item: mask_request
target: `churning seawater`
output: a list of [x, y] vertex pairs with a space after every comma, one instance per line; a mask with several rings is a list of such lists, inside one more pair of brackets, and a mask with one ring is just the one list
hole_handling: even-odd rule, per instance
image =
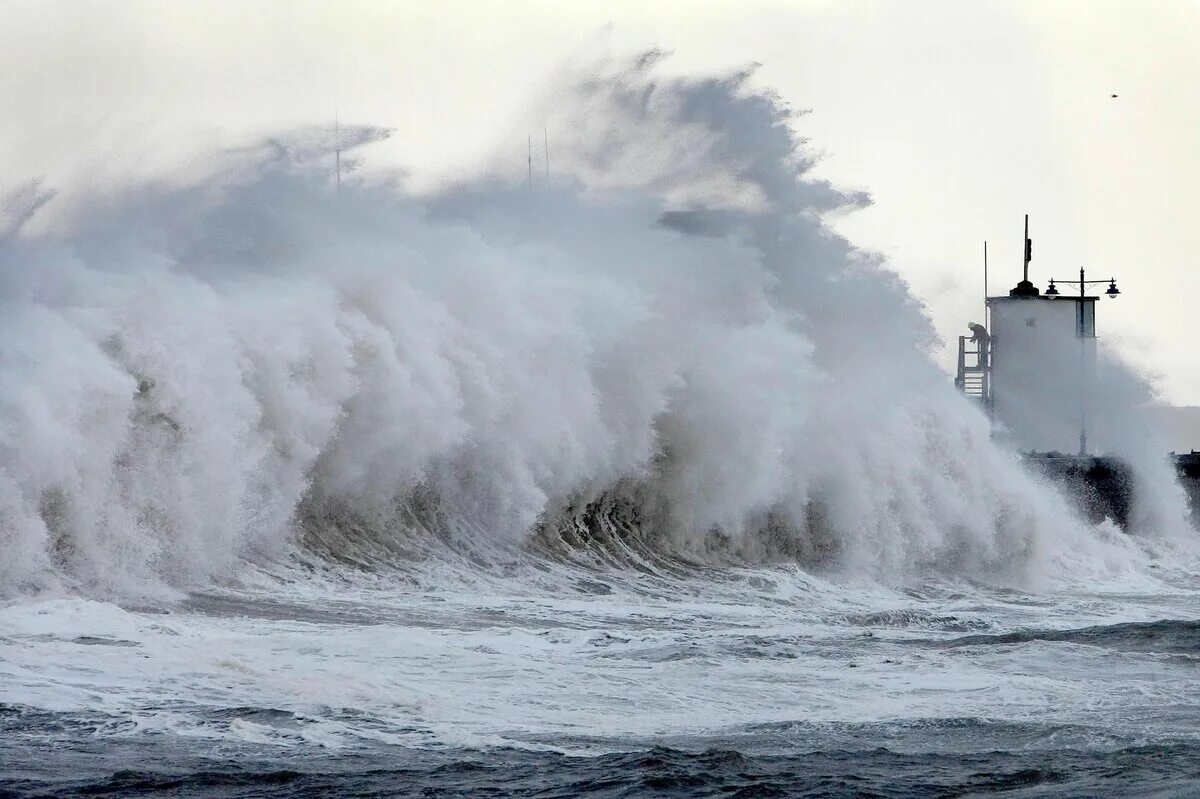
[[[545, 111], [558, 148], [554, 178], [529, 184], [501, 171], [419, 196], [368, 170], [333, 185], [331, 137], [310, 129], [204, 158], [147, 186], [27, 187], [0, 202], [0, 796], [959, 796], [1189, 796], [1199, 792], [1200, 560], [1181, 491], [1136, 410], [1150, 392], [1116, 361], [1104, 365], [1108, 446], [1132, 464], [1138, 494], [1126, 530], [1083, 522], [1059, 493], [1028, 474], [935, 362], [933, 327], [899, 275], [830, 230], [823, 219], [869, 202], [814, 178], [792, 113], [746, 74], [663, 80], [651, 57], [574, 76]], [[342, 127], [339, 147], [371, 143], [381, 131]]]
[[903, 590], [822, 582], [790, 568], [679, 573], [573, 571], [551, 563], [512, 564], [509, 576], [484, 579], [441, 572], [394, 584], [299, 580], [265, 589], [197, 593], [178, 604], [133, 608], [75, 598], [9, 604], [0, 614], [0, 794], [16, 796], [730, 796], [1189, 796], [1200, 786], [1200, 584], [1182, 573], [1116, 580], [1032, 593], [944, 583]]

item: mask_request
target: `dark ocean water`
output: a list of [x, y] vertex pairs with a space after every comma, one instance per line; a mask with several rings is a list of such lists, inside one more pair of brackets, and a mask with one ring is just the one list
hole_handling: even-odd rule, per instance
[[[56, 777], [33, 768], [0, 781], [0, 797], [74, 796], [305, 797], [317, 795], [355, 797], [421, 796], [620, 797], [659, 796], [702, 797], [800, 796], [805, 797], [941, 797], [962, 796], [1063, 797], [1196, 796], [1200, 790], [1200, 751], [1195, 745], [1133, 747], [1105, 753], [1053, 750], [1026, 753], [998, 752], [968, 755], [902, 754], [885, 749], [816, 751], [792, 755], [747, 755], [735, 750], [715, 748], [693, 753], [664, 747], [588, 758], [508, 750], [445, 753], [436, 757], [350, 757], [341, 759], [307, 758], [284, 763], [238, 759], [158, 765], [154, 762], [102, 772], [67, 764]], [[85, 753], [57, 754], [68, 762], [77, 754], [86, 762]]]
[[[3, 713], [5, 774], [0, 779], [0, 797], [192, 797], [221, 798], [333, 796], [346, 797], [606, 797], [944, 797], [977, 796], [1034, 797], [1188, 797], [1200, 795], [1200, 744], [1189, 741], [1142, 743], [1106, 738], [1096, 730], [1038, 725], [1015, 725], [964, 719], [894, 725], [789, 725], [742, 731], [735, 737], [682, 740], [646, 748], [633, 741], [629, 751], [582, 756], [508, 748], [424, 750], [384, 746], [347, 754], [312, 751], [286, 753], [242, 744], [191, 744], [171, 739], [122, 742], [88, 736], [95, 723], [8, 706]], [[242, 718], [254, 712], [244, 707], [231, 712]]]

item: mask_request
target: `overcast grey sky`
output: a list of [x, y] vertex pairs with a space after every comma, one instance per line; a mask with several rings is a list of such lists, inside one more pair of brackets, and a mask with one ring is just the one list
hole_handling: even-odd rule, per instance
[[813, 110], [797, 126], [823, 156], [818, 172], [843, 187], [869, 190], [876, 205], [834, 222], [854, 242], [884, 253], [924, 302], [943, 336], [956, 336], [981, 315], [981, 241], [990, 240], [994, 293], [1019, 279], [1022, 214], [1031, 213], [1035, 279], [1076, 274], [1082, 264], [1096, 277], [1117, 276], [1123, 295], [1102, 307], [1097, 329], [1106, 342], [1154, 374], [1165, 401], [1200, 405], [1200, 372], [1192, 305], [1200, 291], [1193, 193], [1200, 180], [1200, 2], [779, 2], [760, 0], [694, 2], [505, 0], [470, 2], [1, 2], [0, 9], [0, 187], [38, 176], [58, 186], [104, 176], [154, 173], [207, 147], [240, 144], [248, 135], [333, 118], [393, 127], [395, 136], [369, 153], [375, 163], [405, 166], [419, 186], [462, 175], [508, 150], [521, 165], [526, 131], [540, 131], [543, 122], [530, 112], [557, 71], [572, 62], [655, 47], [673, 50], [668, 72], [709, 72], [761, 63], [756, 82], [776, 89], [795, 107]]

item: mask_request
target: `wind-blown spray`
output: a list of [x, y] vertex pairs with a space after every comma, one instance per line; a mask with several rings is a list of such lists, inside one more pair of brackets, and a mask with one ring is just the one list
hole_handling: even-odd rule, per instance
[[[649, 57], [629, 69], [603, 68], [574, 81], [557, 99], [556, 177], [531, 193], [516, 179], [484, 178], [419, 198], [391, 185], [344, 177], [338, 194], [318, 148], [281, 139], [243, 153], [185, 185], [144, 186], [74, 205], [71, 217], [39, 232], [12, 232], [0, 245], [0, 544], [0, 593], [60, 589], [121, 594], [229, 578], [248, 562], [280, 563], [297, 551], [362, 562], [436, 555], [447, 544], [484, 563], [495, 552], [555, 553], [579, 543], [580, 507], [626, 512], [639, 546], [668, 559], [797, 559], [810, 566], [900, 581], [930, 571], [997, 580], [1020, 580], [1045, 571], [1108, 569], [1132, 547], [1083, 527], [989, 438], [987, 420], [958, 396], [927, 355], [932, 329], [901, 279], [823, 225], [821, 215], [868, 202], [806, 176], [812, 164], [792, 130], [793, 117], [775, 96], [750, 89], [748, 76], [658, 81]], [[339, 150], [374, 138], [342, 127]]]

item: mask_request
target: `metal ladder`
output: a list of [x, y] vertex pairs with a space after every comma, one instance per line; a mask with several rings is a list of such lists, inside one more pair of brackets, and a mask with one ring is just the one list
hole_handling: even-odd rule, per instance
[[990, 344], [976, 345], [974, 349], [969, 349], [970, 339], [965, 336], [959, 336], [956, 387], [967, 396], [976, 398], [988, 409], [991, 404], [991, 373]]

